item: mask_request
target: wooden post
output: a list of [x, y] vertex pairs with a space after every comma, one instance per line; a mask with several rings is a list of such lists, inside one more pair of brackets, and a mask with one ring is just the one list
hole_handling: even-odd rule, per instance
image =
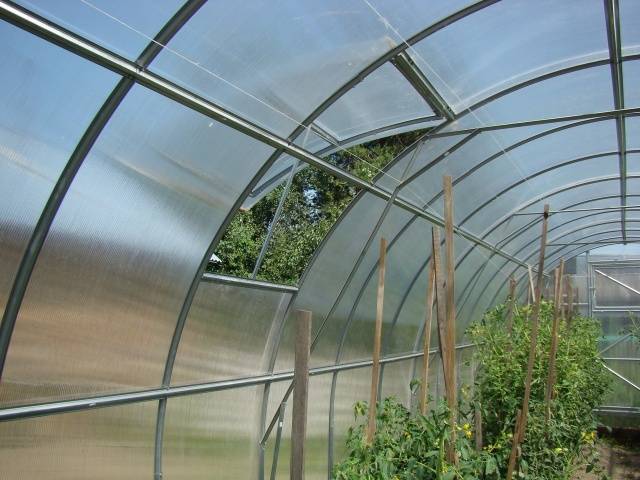
[[506, 322], [506, 327], [508, 335], [510, 336], [512, 332], [513, 326], [513, 317], [516, 303], [515, 299], [516, 281], [512, 275], [509, 280], [509, 287], [508, 308]]
[[550, 415], [550, 406], [553, 395], [553, 391], [556, 375], [556, 359], [558, 344], [558, 328], [562, 310], [561, 306], [564, 265], [564, 260], [561, 259], [560, 264], [555, 271], [555, 288], [553, 320], [551, 335], [551, 339], [548, 374], [545, 396], [545, 424], [549, 421]]
[[376, 429], [376, 408], [380, 369], [380, 361], [381, 339], [383, 315], [384, 295], [385, 269], [387, 243], [385, 239], [381, 237], [380, 242], [380, 248], [378, 264], [378, 281], [377, 292], [376, 315], [374, 338], [372, 377], [369, 406], [368, 423], [366, 441], [371, 444], [375, 435]]
[[428, 273], [428, 280], [425, 318], [423, 348], [423, 360], [421, 380], [422, 382], [421, 386], [420, 409], [422, 415], [426, 415], [428, 399], [428, 377], [429, 359], [430, 341], [432, 325], [435, 275], [433, 265], [433, 261], [430, 261], [427, 269]]
[[[439, 228], [433, 226], [432, 231], [432, 256], [435, 279], [436, 310], [440, 351], [443, 368], [445, 388], [445, 396], [449, 405], [450, 403], [451, 390], [455, 390], [455, 386], [452, 381], [452, 377], [451, 372], [455, 370], [454, 366], [450, 364], [451, 356], [449, 352], [448, 333], [446, 327], [445, 288], [445, 283], [441, 267], [440, 244]], [[447, 445], [447, 455], [450, 462], [456, 462], [455, 449], [455, 427], [452, 427], [452, 439]], [[453, 418], [453, 409], [451, 412]]]
[[294, 384], [292, 417], [291, 448], [290, 478], [294, 480], [302, 480], [304, 476], [304, 448], [306, 433], [306, 427], [308, 395], [309, 365], [312, 313], [309, 311], [299, 309], [296, 323], [295, 346]]
[[544, 267], [549, 211], [549, 205], [545, 204], [544, 209], [537, 277], [537, 287], [535, 291], [535, 299], [531, 321], [531, 341], [526, 374], [524, 396], [521, 411], [520, 432], [516, 431], [514, 434], [507, 472], [506, 480], [511, 480], [515, 468], [516, 456], [519, 445], [523, 440], [527, 422], [530, 396], [537, 341], [539, 322], [538, 323], [540, 309], [541, 295], [544, 282]]

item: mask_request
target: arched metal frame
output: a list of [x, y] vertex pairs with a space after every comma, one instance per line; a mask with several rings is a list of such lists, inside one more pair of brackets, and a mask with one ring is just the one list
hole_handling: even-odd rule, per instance
[[[162, 79], [146, 73], [146, 69], [163, 47], [207, 0], [189, 0], [165, 25], [136, 61], [138, 71], [99, 52], [93, 52], [76, 42], [78, 37], [71, 34], [65, 39], [47, 26], [48, 22], [38, 24], [34, 15], [21, 16], [15, 12], [21, 10], [4, 1], [0, 4], [0, 17], [110, 69], [122, 75], [121, 80], [96, 115], [70, 158], [49, 199], [31, 238], [14, 283], [0, 330], [0, 374], [16, 317], [33, 268], [58, 208], [83, 161], [115, 110], [135, 83], [139, 83], [189, 107], [219, 120], [231, 121], [233, 127], [277, 148], [275, 152], [256, 173], [227, 215], [202, 261], [183, 304], [169, 350], [161, 389], [144, 395], [127, 394], [107, 399], [106, 404], [111, 405], [151, 399], [159, 400], [155, 455], [155, 477], [161, 478], [162, 439], [164, 411], [168, 397], [186, 392], [213, 391], [219, 388], [230, 388], [239, 382], [215, 382], [200, 390], [191, 387], [181, 392], [170, 386], [172, 368], [184, 324], [207, 261], [231, 220], [246, 198], [277, 159], [285, 152], [304, 157], [304, 161], [329, 170], [334, 174], [362, 187], [362, 183], [319, 161], [316, 157], [290, 144], [333, 103], [370, 73], [415, 43], [459, 20], [497, 2], [497, 0], [481, 1], [452, 14], [411, 37], [406, 44], [399, 45], [382, 56], [341, 87], [315, 110], [284, 140], [264, 131], [242, 118], [221, 110], [209, 102], [200, 103], [177, 88], [172, 90], [170, 85], [162, 86]], [[616, 0], [606, 1], [608, 25], [610, 58], [560, 69], [511, 87], [479, 102], [425, 136], [422, 140], [434, 137], [446, 127], [469, 112], [502, 96], [542, 80], [578, 70], [607, 64], [611, 65], [614, 91], [615, 111], [515, 123], [492, 128], [556, 122], [567, 119], [594, 121], [605, 118], [616, 118], [619, 150], [599, 155], [620, 155], [620, 176], [622, 205], [626, 205], [626, 152], [626, 133], [624, 129], [624, 113], [638, 113], [640, 109], [625, 109], [621, 65], [624, 60], [640, 58], [640, 54], [624, 59], [621, 54], [619, 32], [619, 16]], [[81, 398], [75, 406], [68, 402], [58, 402], [66, 405], [31, 410], [41, 414], [93, 407]], [[2, 410], [6, 418], [19, 418], [30, 410], [30, 406], [11, 409], [15, 414]], [[280, 332], [274, 339], [274, 344], [264, 347], [272, 351], [272, 369], [282, 331], [279, 325]], [[389, 206], [395, 201], [398, 191], [390, 193], [377, 190], [373, 193], [383, 194]], [[626, 239], [626, 217], [623, 209], [621, 214], [622, 238]], [[288, 379], [270, 375], [262, 379], [258, 384]], [[587, 159], [584, 156], [535, 174], [546, 173], [554, 168]], [[407, 297], [423, 267], [421, 266], [407, 290]], [[365, 138], [364, 134], [346, 140], [341, 143], [355, 142]], [[405, 295], [394, 317], [394, 325], [405, 301]], [[464, 141], [468, 141], [482, 129], [475, 129]], [[500, 253], [493, 248], [487, 260]], [[262, 402], [265, 413], [268, 390]], [[482, 165], [478, 165], [466, 173], [470, 174]], [[373, 136], [383, 130], [367, 132]], [[458, 261], [458, 265], [466, 258], [468, 252]], [[505, 265], [514, 261], [507, 257]], [[290, 303], [295, 303], [295, 294]], [[473, 212], [466, 220], [478, 212]], [[254, 384], [248, 381], [241, 384]], [[384, 127], [390, 129], [399, 126]]]

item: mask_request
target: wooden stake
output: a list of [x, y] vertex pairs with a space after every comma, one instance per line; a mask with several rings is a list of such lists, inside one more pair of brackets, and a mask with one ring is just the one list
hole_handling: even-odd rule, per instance
[[512, 332], [513, 326], [513, 318], [515, 307], [515, 299], [516, 281], [512, 275], [509, 280], [509, 287], [508, 308], [506, 320], [506, 326], [508, 335], [510, 336]]
[[531, 300], [529, 304], [534, 301], [535, 297], [535, 289], [533, 277], [533, 273], [530, 265], [527, 265], [528, 272], [529, 286], [529, 297]]
[[539, 322], [538, 323], [540, 309], [541, 295], [544, 282], [544, 267], [549, 211], [549, 205], [545, 203], [543, 217], [540, 249], [537, 276], [537, 287], [535, 290], [535, 299], [531, 321], [531, 341], [525, 381], [525, 389], [521, 412], [520, 432], [514, 432], [514, 438], [510, 455], [507, 473], [506, 480], [511, 480], [515, 466], [516, 456], [519, 444], [523, 441], [527, 422], [530, 396], [537, 341]]
[[384, 292], [386, 254], [387, 244], [385, 238], [380, 238], [380, 248], [378, 266], [378, 277], [375, 330], [374, 335], [373, 362], [372, 369], [372, 378], [370, 396], [368, 422], [366, 441], [371, 444], [375, 435], [376, 427], [376, 407], [378, 390], [380, 366], [381, 335], [382, 331]]
[[448, 351], [450, 359], [449, 363], [451, 367], [451, 383], [452, 387], [449, 399], [449, 405], [453, 412], [457, 407], [457, 386], [455, 365], [456, 365], [455, 353], [456, 317], [455, 294], [454, 282], [455, 280], [455, 264], [453, 230], [453, 209], [452, 176], [444, 176], [443, 182], [444, 202], [445, 238], [445, 255], [447, 275], [446, 288], [446, 308], [447, 320], [446, 327], [447, 333]]
[[[448, 334], [446, 328], [445, 289], [445, 283], [441, 268], [440, 245], [440, 237], [438, 227], [432, 227], [432, 256], [435, 279], [436, 310], [440, 351], [443, 368], [445, 387], [445, 396], [449, 405], [450, 394], [451, 390], [455, 390], [455, 386], [452, 381], [451, 371], [455, 370], [455, 366], [450, 364], [451, 355], [449, 353]], [[452, 436], [451, 441], [447, 445], [447, 457], [450, 462], [456, 462], [455, 447], [455, 426], [452, 430]], [[452, 416], [453, 419], [453, 410], [451, 410]]]
[[567, 277], [567, 296], [568, 294], [567, 303], [567, 316], [566, 318], [567, 326], [570, 326], [573, 315], [573, 288], [572, 283], [570, 277]]
[[304, 476], [304, 448], [306, 433], [306, 427], [308, 395], [309, 364], [312, 315], [311, 311], [299, 310], [297, 316], [295, 340], [294, 390], [293, 398], [291, 446], [290, 479], [302, 480]]
[[476, 404], [474, 410], [474, 419], [475, 427], [474, 431], [475, 439], [475, 445], [476, 451], [481, 452], [483, 447], [482, 419], [481, 410], [480, 405]]
[[564, 265], [564, 260], [561, 259], [560, 264], [555, 271], [555, 287], [553, 324], [552, 325], [548, 375], [545, 396], [545, 424], [549, 421], [550, 415], [550, 406], [553, 396], [553, 389], [556, 377], [556, 359], [558, 344], [558, 330], [561, 314], [561, 306]]
[[435, 274], [433, 266], [433, 260], [428, 265], [428, 280], [424, 329], [423, 352], [423, 360], [421, 380], [422, 380], [421, 388], [420, 409], [422, 415], [426, 415], [428, 399], [428, 375], [429, 361], [430, 339], [431, 335], [433, 311]]

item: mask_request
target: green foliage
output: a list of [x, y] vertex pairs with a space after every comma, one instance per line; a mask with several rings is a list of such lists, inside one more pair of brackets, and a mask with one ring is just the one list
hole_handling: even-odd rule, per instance
[[498, 479], [498, 460], [493, 454], [486, 452], [476, 453], [471, 443], [472, 433], [470, 424], [466, 423], [456, 427], [459, 432], [456, 438], [456, 450], [458, 454], [458, 465], [449, 464], [446, 459], [445, 441], [450, 437], [451, 429], [449, 411], [444, 401], [425, 416], [413, 414], [393, 398], [387, 398], [377, 407], [377, 430], [372, 444], [368, 444], [365, 439], [367, 412], [366, 402], [357, 402], [354, 408], [356, 425], [349, 428], [347, 439], [347, 458], [340, 463], [334, 466], [333, 474], [334, 480], [391, 480], [434, 479], [443, 480], [484, 478], [489, 479]]
[[[556, 398], [551, 402], [549, 422], [545, 422], [545, 391], [548, 372], [553, 303], [542, 301], [540, 323], [533, 374], [529, 415], [525, 437], [521, 448], [520, 477], [535, 479], [568, 479], [572, 472], [583, 465], [592, 470], [597, 459], [594, 445], [596, 422], [592, 409], [600, 404], [608, 387], [608, 376], [598, 355], [597, 342], [600, 332], [599, 324], [594, 320], [582, 317], [573, 317], [569, 328], [565, 322], [560, 322], [558, 350], [556, 363], [557, 379], [554, 389]], [[478, 344], [477, 355], [481, 368], [476, 380], [476, 401], [480, 402], [482, 411], [484, 440], [487, 450], [507, 459], [511, 446], [511, 433], [514, 429], [516, 413], [522, 403], [531, 332], [531, 306], [515, 308], [513, 332], [510, 337], [505, 328], [505, 305], [500, 305], [485, 315], [484, 320], [470, 328], [471, 337]], [[500, 462], [499, 468], [503, 476], [506, 471], [506, 462]]]
[[[269, 281], [286, 284], [296, 284], [312, 255], [326, 234], [358, 192], [356, 188], [332, 175], [315, 168], [307, 167], [296, 174], [282, 210], [282, 215], [275, 229], [262, 266], [257, 277]], [[220, 265], [210, 264], [207, 271], [245, 277], [252, 273], [255, 263], [284, 188], [281, 184], [247, 211], [240, 211], [232, 221], [216, 249], [216, 253], [222, 261]], [[330, 155], [327, 160], [344, 170], [369, 181], [407, 146], [423, 132], [412, 132], [358, 146]]]

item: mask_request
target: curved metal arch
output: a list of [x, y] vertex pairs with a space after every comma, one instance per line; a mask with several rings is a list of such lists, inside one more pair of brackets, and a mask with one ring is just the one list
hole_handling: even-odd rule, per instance
[[[619, 224], [620, 220], [606, 220], [608, 221], [593, 223], [586, 226], [583, 225], [562, 233], [562, 234], [555, 237], [549, 243], [562, 239], [562, 238], [575, 233], [585, 228], [596, 227], [603, 225], [608, 225]], [[606, 231], [595, 232], [592, 234], [587, 235], [580, 238], [587, 238], [591, 236], [599, 235], [605, 233], [611, 233], [619, 230], [604, 230]], [[560, 247], [545, 257], [548, 258], [562, 251], [565, 247]], [[534, 240], [521, 248], [518, 252], [519, 253], [537, 241], [535, 238]], [[630, 223], [636, 223], [640, 224], [640, 218], [632, 218], [627, 220]], [[534, 256], [538, 251], [535, 249], [527, 254], [527, 258]], [[566, 225], [562, 225], [555, 228], [556, 230]], [[628, 231], [634, 231], [636, 230], [630, 229]], [[505, 281], [502, 286], [507, 282]]]
[[[471, 169], [454, 181], [454, 185], [466, 176], [471, 174], [473, 170], [485, 165], [508, 152], [525, 144], [556, 132], [594, 122], [602, 121], [602, 119], [589, 120], [577, 122], [574, 124], [565, 125], [558, 127], [539, 133], [515, 143], [508, 147], [503, 151], [497, 153], [489, 157]], [[496, 197], [505, 193], [512, 188], [534, 177], [576, 162], [587, 160], [601, 156], [612, 155], [618, 152], [606, 152], [602, 153], [581, 157], [545, 169], [520, 181], [501, 192], [493, 198], [486, 202], [487, 204], [494, 200]], [[355, 307], [360, 299], [364, 290], [370, 281], [375, 271], [375, 265], [373, 265], [364, 281], [360, 291], [356, 298]], [[415, 282], [419, 277], [426, 265], [430, 257], [429, 255], [426, 260], [420, 265], [407, 289], [407, 293], [412, 289]], [[392, 321], [389, 335], [391, 335], [396, 322], [403, 307], [408, 294], [406, 293], [398, 307]], [[399, 236], [403, 234], [406, 230], [417, 217], [412, 217], [399, 231], [389, 245], [389, 249], [391, 249]], [[472, 139], [475, 135], [471, 134], [454, 146], [453, 150], [460, 148], [467, 142]], [[428, 164], [428, 169], [443, 160], [446, 156], [442, 154]], [[456, 269], [461, 263], [474, 248], [472, 246], [456, 263]], [[428, 206], [434, 203], [443, 193], [439, 192], [425, 205]], [[475, 210], [471, 214], [466, 217], [460, 223], [461, 226], [480, 210]], [[415, 178], [424, 172], [418, 171], [413, 174], [408, 179]], [[490, 258], [486, 261], [489, 262]]]
[[[599, 177], [595, 179], [591, 179], [558, 189], [541, 196], [535, 198], [522, 205], [515, 211], [519, 211], [528, 207], [537, 202], [550, 198], [554, 195], [573, 189], [591, 185], [596, 183], [614, 181], [618, 179], [618, 176], [609, 176], [605, 177]], [[607, 196], [583, 200], [562, 208], [563, 209], [607, 198], [615, 198], [619, 196]], [[489, 285], [492, 285], [497, 273], [496, 271], [480, 293], [478, 300], [483, 296], [484, 292]], [[488, 229], [489, 232], [506, 221], [511, 217], [507, 217]], [[525, 230], [521, 230], [509, 240], [509, 242], [522, 234]], [[501, 270], [509, 263], [504, 261], [499, 269]], [[536, 241], [535, 237], [531, 242], [527, 243], [523, 248]], [[631, 178], [640, 178], [640, 175], [632, 175]], [[501, 290], [506, 282], [505, 280], [498, 291]], [[512, 272], [513, 275], [518, 268], [517, 266]], [[533, 223], [537, 223], [540, 219], [536, 219]], [[527, 229], [530, 229], [532, 224], [530, 223]], [[515, 253], [520, 254], [522, 249]], [[472, 308], [476, 308], [475, 304]]]

